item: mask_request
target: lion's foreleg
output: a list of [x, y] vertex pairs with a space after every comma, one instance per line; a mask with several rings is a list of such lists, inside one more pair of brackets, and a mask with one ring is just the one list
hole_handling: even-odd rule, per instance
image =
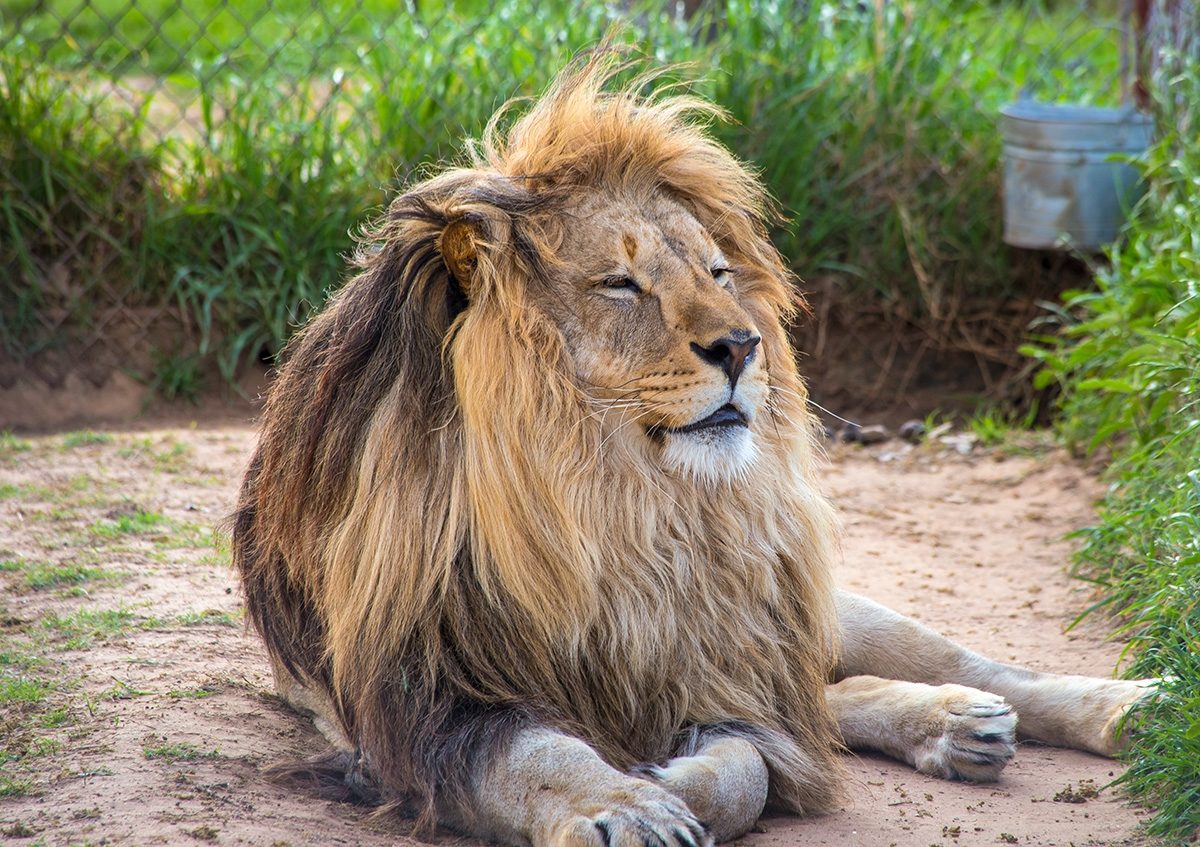
[[748, 832], [762, 814], [768, 796], [769, 778], [767, 766], [757, 748], [747, 739], [734, 736], [710, 736], [701, 742], [694, 754], [671, 759], [663, 766], [650, 766], [643, 769], [646, 774], [684, 800], [692, 811], [707, 825], [715, 840], [721, 842], [734, 839]]
[[842, 635], [839, 678], [867, 675], [937, 686], [948, 684], [967, 686], [1004, 697], [1019, 713], [1018, 732], [1022, 737], [1112, 756], [1126, 742], [1116, 729], [1130, 706], [1146, 694], [1151, 683], [1043, 673], [987, 659], [954, 643], [934, 631], [865, 598], [838, 591], [837, 602]]
[[583, 741], [550, 729], [531, 728], [522, 730], [501, 749], [488, 756], [489, 763], [476, 777], [472, 786], [472, 808], [462, 821], [451, 821], [475, 835], [512, 844], [554, 847], [641, 847], [706, 847], [713, 842], [705, 827], [676, 795], [649, 781], [620, 773], [603, 761], [597, 753]]
[[315, 686], [303, 683], [292, 676], [276, 658], [271, 657], [271, 668], [276, 694], [294, 709], [312, 719], [315, 727], [334, 747], [343, 752], [354, 751], [354, 746], [346, 735], [333, 703], [328, 694]]

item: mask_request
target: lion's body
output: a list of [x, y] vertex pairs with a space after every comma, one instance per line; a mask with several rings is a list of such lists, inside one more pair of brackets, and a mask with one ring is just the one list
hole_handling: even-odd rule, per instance
[[[665, 786], [708, 780], [707, 797], [744, 796], [755, 818], [768, 782], [774, 803], [795, 812], [826, 811], [838, 794], [837, 729], [823, 690], [835, 674], [838, 628], [830, 571], [837, 540], [834, 516], [815, 484], [812, 423], [783, 325], [795, 303], [788, 275], [762, 229], [766, 201], [756, 179], [685, 117], [703, 106], [680, 97], [655, 103], [626, 90], [604, 95], [605, 62], [594, 60], [559, 85], [473, 166], [429, 180], [397, 199], [359, 257], [360, 272], [292, 342], [264, 410], [262, 440], [248, 471], [235, 521], [234, 552], [252, 618], [293, 701], [320, 714], [331, 734], [359, 750], [375, 789], [425, 818], [511, 841], [561, 841], [586, 797], [656, 809], [675, 808], [658, 787], [619, 772], [684, 756], [657, 774]], [[693, 435], [694, 420], [725, 409], [742, 421]], [[740, 763], [722, 783], [702, 755]], [[629, 278], [612, 282], [604, 257], [615, 253]], [[560, 799], [533, 802], [526, 779]]]

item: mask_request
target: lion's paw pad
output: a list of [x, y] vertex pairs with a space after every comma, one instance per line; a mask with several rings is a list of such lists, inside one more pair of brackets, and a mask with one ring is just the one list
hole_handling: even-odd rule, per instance
[[930, 733], [915, 757], [918, 771], [944, 778], [980, 782], [995, 782], [1003, 769], [1015, 755], [1017, 716], [1010, 705], [1001, 697], [962, 686], [947, 685], [937, 687], [938, 701], [934, 709], [941, 712], [930, 715]]

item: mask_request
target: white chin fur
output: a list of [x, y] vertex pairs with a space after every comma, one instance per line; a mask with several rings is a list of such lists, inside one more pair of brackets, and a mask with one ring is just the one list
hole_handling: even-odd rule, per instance
[[738, 479], [747, 473], [758, 457], [759, 449], [748, 427], [718, 427], [693, 433], [665, 433], [662, 458], [667, 471], [679, 477], [710, 484]]

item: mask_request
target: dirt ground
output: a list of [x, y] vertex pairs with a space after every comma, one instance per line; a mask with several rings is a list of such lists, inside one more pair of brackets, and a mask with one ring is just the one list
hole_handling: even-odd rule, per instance
[[[321, 750], [322, 739], [271, 695], [266, 659], [255, 638], [247, 632], [220, 525], [230, 506], [254, 437], [251, 427], [243, 425], [57, 435], [33, 438], [0, 437], [0, 842], [13, 845], [126, 844], [382, 845], [407, 842], [403, 822], [372, 820], [366, 811], [284, 791], [262, 779], [261, 765]], [[1104, 640], [1104, 622], [1088, 620], [1067, 634], [1064, 628], [1090, 601], [1084, 588], [1064, 575], [1070, 549], [1062, 534], [1088, 523], [1099, 485], [1061, 455], [1043, 448], [975, 450], [966, 456], [932, 444], [905, 453], [893, 443], [877, 448], [835, 447], [827, 474], [828, 488], [844, 513], [847, 535], [842, 584], [923, 620], [983, 653], [1053, 671], [1110, 675], [1122, 645]], [[943, 783], [872, 755], [852, 758], [851, 802], [835, 814], [815, 819], [769, 818], [743, 842], [749, 847], [808, 845], [1113, 845], [1142, 844], [1135, 831], [1145, 813], [1127, 805], [1108, 783], [1121, 772], [1115, 761], [1024, 743], [997, 785]]]

